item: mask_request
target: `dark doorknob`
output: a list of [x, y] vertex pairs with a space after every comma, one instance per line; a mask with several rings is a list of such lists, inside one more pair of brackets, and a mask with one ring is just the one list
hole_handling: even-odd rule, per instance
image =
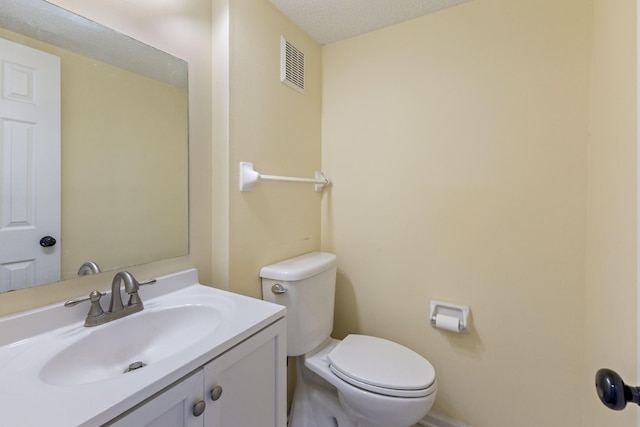
[[625, 385], [621, 377], [615, 371], [608, 369], [601, 369], [596, 372], [595, 382], [597, 393], [602, 403], [611, 409], [616, 410], [621, 410], [625, 408], [627, 402], [633, 402], [640, 406], [640, 388]]
[[50, 236], [46, 236], [42, 238], [41, 238], [39, 244], [43, 247], [53, 247], [56, 243], [57, 242], [56, 239]]

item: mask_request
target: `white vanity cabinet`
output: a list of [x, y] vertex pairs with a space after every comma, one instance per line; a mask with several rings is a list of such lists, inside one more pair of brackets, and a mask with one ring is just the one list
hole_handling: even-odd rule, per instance
[[286, 427], [286, 345], [285, 338], [286, 330], [285, 321], [281, 319], [215, 358], [161, 392], [151, 397], [106, 425], [121, 427], [245, 427]]
[[137, 426], [160, 427], [180, 426], [185, 427], [203, 427], [204, 416], [197, 417], [193, 415], [193, 409], [195, 404], [203, 399], [203, 389], [204, 373], [202, 367], [197, 371], [146, 401], [140, 406], [129, 411], [112, 422], [104, 424], [108, 426], [131, 427]]

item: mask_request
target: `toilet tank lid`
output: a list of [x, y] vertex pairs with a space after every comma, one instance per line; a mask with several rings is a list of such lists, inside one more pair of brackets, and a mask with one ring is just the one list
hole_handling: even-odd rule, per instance
[[323, 252], [312, 252], [263, 267], [260, 271], [260, 277], [268, 279], [287, 281], [295, 281], [308, 278], [328, 270], [336, 266], [337, 263], [335, 254]]

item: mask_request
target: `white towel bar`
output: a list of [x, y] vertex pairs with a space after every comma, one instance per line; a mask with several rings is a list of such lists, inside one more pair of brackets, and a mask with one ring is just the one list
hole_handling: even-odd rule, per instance
[[327, 186], [331, 184], [330, 180], [324, 176], [323, 172], [317, 171], [315, 173], [315, 179], [282, 176], [268, 175], [261, 174], [254, 170], [254, 167], [252, 163], [244, 162], [240, 162], [240, 191], [252, 191], [254, 186], [257, 181], [286, 182], [309, 183], [315, 184], [315, 192], [321, 192]]

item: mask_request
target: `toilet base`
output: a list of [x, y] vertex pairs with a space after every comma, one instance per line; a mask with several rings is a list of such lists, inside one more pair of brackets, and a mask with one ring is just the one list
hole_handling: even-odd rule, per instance
[[288, 427], [358, 427], [348, 417], [344, 412], [340, 403], [335, 389], [331, 389], [328, 383], [326, 386], [318, 383], [319, 378], [308, 378], [316, 375], [311, 372], [307, 371], [302, 368], [303, 364], [302, 358], [298, 358], [296, 390], [295, 389]]

